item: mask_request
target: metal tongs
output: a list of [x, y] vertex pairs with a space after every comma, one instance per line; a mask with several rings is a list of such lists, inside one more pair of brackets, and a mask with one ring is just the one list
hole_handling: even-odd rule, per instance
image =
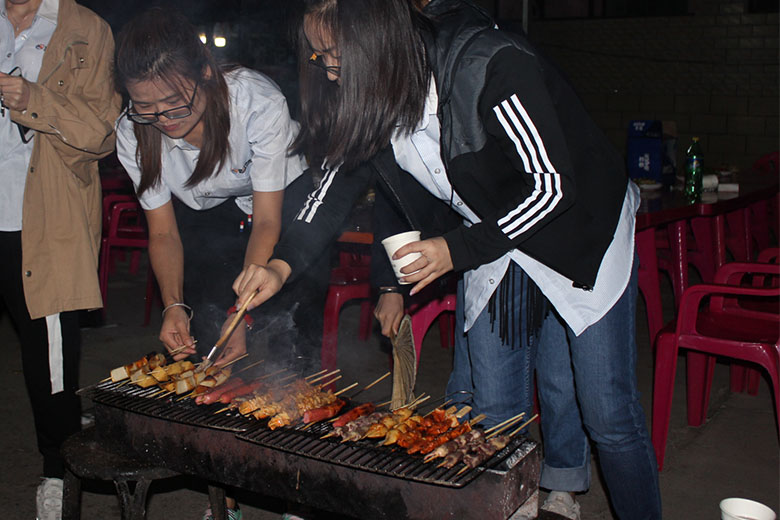
[[235, 330], [237, 326], [241, 321], [246, 313], [249, 305], [254, 298], [259, 293], [256, 290], [244, 303], [236, 313], [232, 321], [227, 328], [224, 333], [217, 341], [212, 348], [208, 355], [198, 366], [194, 372], [202, 372], [212, 366], [217, 356], [223, 349]]

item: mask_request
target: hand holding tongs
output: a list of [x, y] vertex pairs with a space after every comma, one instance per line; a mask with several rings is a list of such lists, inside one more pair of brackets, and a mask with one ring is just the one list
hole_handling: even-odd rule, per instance
[[254, 298], [259, 293], [256, 290], [244, 303], [236, 313], [232, 321], [223, 334], [214, 345], [206, 358], [200, 363], [196, 369], [196, 372], [200, 372], [204, 371], [212, 365], [218, 354], [224, 347], [232, 335], [237, 326], [241, 321], [246, 313], [249, 305]]

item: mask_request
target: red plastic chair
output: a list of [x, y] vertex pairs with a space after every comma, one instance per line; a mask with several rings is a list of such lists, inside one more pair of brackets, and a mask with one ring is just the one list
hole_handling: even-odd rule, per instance
[[362, 300], [359, 337], [364, 340], [368, 338], [372, 321], [372, 307], [370, 302], [371, 290], [369, 279], [369, 266], [340, 266], [332, 269], [328, 291], [325, 304], [323, 322], [323, 336], [321, 354], [321, 364], [323, 369], [333, 370], [337, 368], [338, 362], [338, 327], [340, 311], [344, 304], [351, 300], [358, 299]]
[[[732, 363], [730, 377], [730, 390], [733, 392], [742, 392], [746, 390], [749, 395], [757, 395], [760, 382], [760, 373], [758, 370]], [[732, 267], [726, 268], [725, 264], [716, 276], [715, 283], [721, 284], [736, 285], [739, 281], [739, 272], [732, 274]], [[758, 256], [757, 262], [766, 264], [769, 263], [780, 264], [780, 249], [776, 248], [767, 248], [760, 252]], [[758, 305], [754, 302], [748, 301], [744, 301], [740, 303], [746, 307], [769, 312], [766, 305]], [[752, 280], [753, 286], [762, 287], [765, 283], [764, 277], [760, 275], [754, 275]]]
[[[657, 337], [653, 409], [652, 438], [660, 470], [663, 466], [679, 348], [689, 349], [687, 372], [687, 405], [689, 425], [698, 426], [705, 422], [716, 356], [723, 356], [760, 365], [768, 372], [774, 396], [778, 427], [780, 431], [780, 352], [778, 342], [780, 335], [780, 286], [765, 287], [704, 284], [690, 287], [683, 294], [676, 323], [670, 323]], [[735, 263], [722, 266], [717, 275], [718, 279], [735, 281], [750, 273], [762, 273], [775, 279], [780, 275], [780, 265]], [[743, 306], [743, 301], [758, 301], [774, 310], [768, 313]], [[708, 305], [700, 307], [705, 298], [709, 299]]]
[[[362, 300], [359, 327], [359, 338], [364, 341], [368, 339], [373, 322], [373, 306], [370, 282], [370, 252], [367, 247], [373, 239], [371, 233], [357, 232], [346, 232], [339, 238], [339, 265], [331, 270], [330, 282], [326, 299], [323, 320], [323, 337], [321, 355], [321, 365], [323, 369], [334, 370], [338, 364], [338, 329], [339, 315], [343, 305], [352, 300]], [[442, 346], [446, 348], [454, 343], [454, 318], [451, 311], [455, 310], [455, 294], [426, 301], [420, 304], [412, 302], [407, 309], [412, 318], [412, 325], [418, 364], [419, 363], [422, 341], [428, 329], [438, 316]]]
[[323, 334], [321, 354], [321, 365], [323, 369], [334, 370], [338, 366], [338, 327], [340, 311], [346, 302], [357, 299], [362, 300], [359, 333], [361, 340], [367, 340], [371, 330], [373, 308], [370, 301], [371, 294], [370, 277], [370, 248], [373, 238], [370, 233], [346, 232], [339, 239], [339, 264], [331, 270], [329, 286], [324, 309], [323, 324]]
[[[105, 238], [109, 232], [113, 206], [120, 202], [133, 202], [138, 201], [134, 194], [105, 192], [102, 202], [102, 237]], [[140, 265], [141, 250], [134, 250], [131, 255], [130, 272], [136, 274]], [[116, 251], [110, 256], [109, 273], [114, 271], [114, 264], [117, 259], [121, 261], [125, 260], [125, 250], [121, 249]], [[119, 215], [123, 218], [133, 220], [137, 217], [133, 214], [124, 213]], [[132, 224], [132, 222], [124, 224]]]
[[[714, 254], [715, 250], [711, 228], [711, 219], [707, 217], [698, 217], [688, 220], [686, 227], [687, 232], [686, 243], [688, 264], [695, 268], [704, 282], [712, 282], [717, 267]], [[658, 258], [658, 265], [659, 269], [666, 272], [672, 282], [674, 294], [676, 303], [680, 301], [682, 289], [677, 283], [679, 278], [673, 275], [676, 269], [687, 269], [689, 266], [676, 266], [672, 264], [668, 229], [659, 229], [656, 233], [656, 247]]]
[[648, 228], [636, 231], [636, 248], [639, 259], [638, 274], [638, 289], [644, 298], [645, 302], [649, 336], [652, 343], [663, 326], [663, 311], [658, 275], [658, 259], [655, 248], [656, 232], [655, 228]]
[[[137, 200], [124, 201], [111, 203], [110, 208], [104, 215], [104, 221], [107, 226], [102, 239], [99, 272], [99, 280], [103, 301], [103, 313], [107, 307], [107, 294], [108, 278], [112, 263], [112, 257], [117, 250], [134, 249], [134, 257], [137, 252], [139, 259], [141, 250], [148, 249], [148, 235], [142, 209]], [[150, 322], [151, 306], [154, 298], [155, 288], [154, 276], [150, 267], [147, 276], [144, 321], [144, 326]], [[131, 272], [134, 266], [131, 260]], [[137, 272], [137, 262], [135, 268]]]
[[445, 348], [454, 344], [454, 318], [453, 314], [456, 307], [456, 294], [447, 294], [437, 298], [433, 299], [423, 304], [411, 306], [407, 311], [411, 316], [412, 322], [412, 332], [414, 340], [418, 366], [419, 364], [423, 340], [428, 330], [436, 319], [439, 318], [439, 327], [442, 347]]

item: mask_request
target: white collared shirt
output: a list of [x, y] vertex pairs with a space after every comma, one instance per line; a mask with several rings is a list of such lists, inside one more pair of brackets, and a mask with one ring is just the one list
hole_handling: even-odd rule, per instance
[[[238, 197], [235, 202], [247, 214], [252, 214], [252, 191], [269, 192], [283, 190], [304, 171], [305, 163], [301, 156], [288, 156], [288, 148], [297, 134], [298, 124], [290, 118], [286, 101], [278, 86], [265, 76], [251, 69], [241, 68], [225, 74], [230, 98], [230, 117], [229, 152], [226, 162], [216, 174], [193, 187], [185, 186], [196, 166], [200, 150], [183, 139], [172, 139], [162, 134], [162, 172], [160, 184], [145, 191], [139, 199], [143, 209], [155, 209], [170, 201], [173, 195], [195, 211], [216, 207], [230, 197]], [[140, 184], [141, 174], [135, 158], [137, 144], [133, 131], [133, 123], [123, 116], [117, 122], [117, 155], [136, 187]]]
[[[506, 273], [510, 261], [517, 263], [536, 284], [577, 336], [590, 325], [599, 321], [621, 296], [629, 281], [633, 262], [635, 214], [639, 204], [638, 187], [629, 182], [617, 230], [601, 264], [593, 291], [586, 291], [572, 286], [572, 281], [515, 248], [498, 259], [464, 273], [465, 307], [465, 331], [468, 331], [484, 308]], [[480, 219], [455, 192], [447, 177], [440, 150], [440, 124], [437, 116], [438, 98], [435, 82], [432, 78], [423, 117], [417, 128], [410, 135], [396, 134], [391, 141], [396, 160], [400, 167], [410, 173], [433, 195], [445, 201], [452, 201], [451, 205], [464, 219], [464, 225], [469, 226], [479, 223]]]
[[[26, 81], [36, 82], [47, 46], [56, 28], [59, 4], [59, 0], [43, 0], [30, 27], [14, 38], [14, 27], [8, 18], [4, 1], [0, 6], [0, 72], [9, 73], [18, 67]], [[27, 144], [22, 141], [17, 125], [11, 121], [10, 110], [6, 108], [4, 116], [0, 117], [0, 155], [2, 162], [0, 169], [0, 231], [18, 231], [22, 229], [22, 215], [23, 199], [28, 167], [34, 144], [33, 138]], [[28, 131], [28, 137], [32, 137], [32, 133]]]

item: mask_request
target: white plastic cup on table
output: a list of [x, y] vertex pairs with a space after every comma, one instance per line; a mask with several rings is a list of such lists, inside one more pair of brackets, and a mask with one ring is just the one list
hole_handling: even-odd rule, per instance
[[718, 176], [714, 174], [703, 175], [702, 182], [702, 190], [706, 192], [709, 191], [716, 191], [718, 187], [719, 181]]
[[776, 520], [776, 515], [774, 511], [765, 505], [755, 501], [741, 498], [728, 498], [720, 501], [721, 517], [722, 520]]
[[400, 284], [407, 284], [412, 283], [403, 281], [402, 278], [413, 273], [402, 273], [400, 269], [413, 262], [422, 256], [419, 252], [411, 253], [404, 256], [394, 261], [393, 256], [397, 250], [409, 243], [419, 241], [420, 239], [420, 231], [408, 231], [385, 238], [382, 242], [392, 265], [396, 278]]

